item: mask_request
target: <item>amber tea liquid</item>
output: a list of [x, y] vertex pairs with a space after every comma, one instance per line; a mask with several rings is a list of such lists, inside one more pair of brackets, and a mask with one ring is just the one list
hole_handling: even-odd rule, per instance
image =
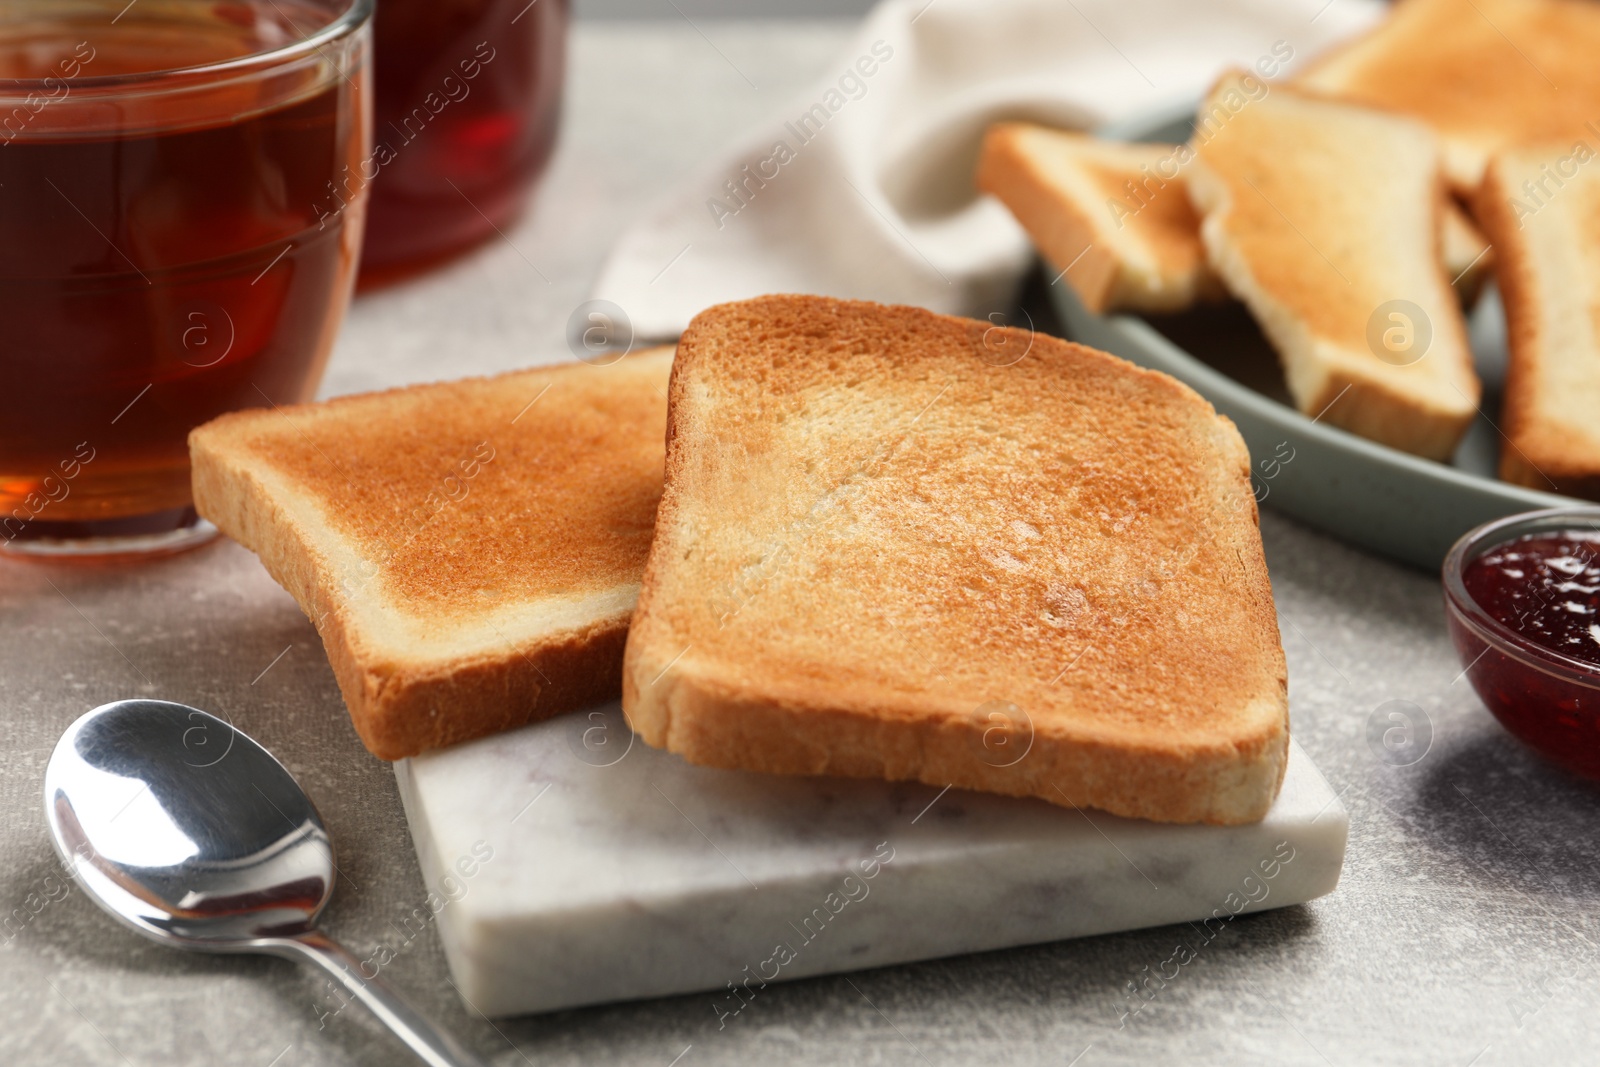
[[365, 37], [330, 43], [283, 69], [214, 76], [189, 73], [134, 80], [127, 76], [219, 62], [282, 48], [331, 20], [326, 7], [303, 0], [216, 3], [144, 0], [111, 22], [120, 5], [68, 2], [21, 4], [0, 27], [0, 79], [28, 79], [28, 94], [0, 81], [0, 548], [46, 539], [162, 533], [192, 521], [186, 437], [191, 428], [229, 410], [305, 401], [315, 388], [348, 297], [361, 226], [360, 202], [330, 214], [332, 182], [366, 151]]

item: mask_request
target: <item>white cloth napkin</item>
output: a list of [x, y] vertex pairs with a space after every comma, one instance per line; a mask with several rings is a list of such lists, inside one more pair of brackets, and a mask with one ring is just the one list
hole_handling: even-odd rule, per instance
[[1198, 96], [1224, 67], [1238, 63], [1278, 74], [1374, 21], [1384, 8], [1374, 0], [885, 0], [868, 17], [826, 78], [657, 203], [614, 247], [593, 294], [621, 306], [637, 339], [674, 339], [697, 312], [712, 304], [774, 292], [813, 293], [907, 304], [978, 317], [1008, 304], [1031, 256], [1026, 237], [1000, 203], [976, 193], [972, 181], [980, 136], [992, 121], [1015, 116], [1073, 128], [1091, 128], [1139, 110]]

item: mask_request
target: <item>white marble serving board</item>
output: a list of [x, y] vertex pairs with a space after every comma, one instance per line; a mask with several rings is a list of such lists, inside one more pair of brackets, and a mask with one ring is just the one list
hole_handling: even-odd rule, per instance
[[1021, 800], [908, 783], [781, 777], [696, 767], [634, 738], [615, 704], [397, 763], [395, 772], [430, 895], [429, 902], [458, 988], [473, 1011], [496, 1016], [707, 990], [708, 1010], [724, 1022], [773, 981], [1211, 917], [1213, 931], [1238, 913], [1305, 902], [1334, 890], [1343, 861], [1349, 816], [1298, 745], [1293, 745], [1282, 793], [1264, 822], [1241, 827], [1173, 826]]

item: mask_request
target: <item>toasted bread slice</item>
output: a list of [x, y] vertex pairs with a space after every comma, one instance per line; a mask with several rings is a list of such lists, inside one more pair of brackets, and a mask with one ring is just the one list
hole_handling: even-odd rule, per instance
[[775, 296], [715, 307], [697, 316], [681, 339], [672, 383], [665, 492], [625, 662], [623, 708], [643, 739], [701, 764], [768, 772], [921, 780], [1172, 822], [1238, 823], [1262, 818], [1281, 783], [1288, 737], [1285, 664], [1250, 491], [1248, 454], [1233, 425], [1178, 381], [1077, 344], [915, 309], [802, 296]]
[[1454, 197], [1446, 196], [1444, 203], [1441, 234], [1441, 257], [1446, 274], [1464, 303], [1470, 307], [1481, 292], [1484, 282], [1493, 274], [1494, 262], [1493, 251], [1485, 235]]
[[[1078, 132], [1014, 122], [994, 125], [985, 136], [977, 178], [978, 186], [1007, 205], [1048, 261], [1056, 264], [1087, 309], [1099, 313], [1119, 310], [1173, 312], [1225, 296], [1225, 289], [1207, 263], [1184, 171], [1194, 154], [1188, 145], [1104, 141]], [[1492, 256], [1481, 233], [1453, 198], [1446, 200], [1443, 219], [1442, 255], [1447, 274], [1465, 302], [1471, 305], [1492, 269]]]
[[1575, 160], [1570, 143], [1508, 149], [1492, 159], [1475, 207], [1496, 248], [1498, 281], [1506, 313], [1509, 353], [1501, 422], [1504, 439], [1499, 473], [1505, 481], [1600, 500], [1600, 165], [1592, 151]]
[[195, 501], [198, 512], [256, 554], [317, 626], [356, 729], [367, 747], [380, 758], [397, 759], [616, 697], [626, 629], [636, 598], [661, 488], [670, 347], [631, 356], [609, 366], [575, 365], [407, 388], [307, 405], [228, 414], [196, 429], [190, 436]]
[[1390, 446], [1435, 459], [1448, 459], [1474, 415], [1481, 394], [1469, 351], [1462, 311], [1439, 262], [1442, 194], [1433, 137], [1413, 120], [1310, 97], [1232, 73], [1215, 86], [1202, 113], [1225, 118], [1198, 128], [1189, 190], [1203, 214], [1202, 237], [1211, 263], [1232, 291], [1247, 304], [1283, 361], [1289, 392], [1301, 411]]
[[1219, 282], [1209, 270], [1198, 235], [1199, 220], [1191, 204], [1181, 170], [1191, 154], [1188, 146], [1104, 141], [1085, 134], [1012, 121], [991, 126], [984, 139], [977, 178], [978, 188], [999, 198], [1010, 210], [1090, 311], [1129, 310], [1160, 312], [1182, 310], [1199, 299], [1223, 296]]
[[1475, 191], [1491, 153], [1509, 145], [1597, 136], [1588, 125], [1600, 112], [1600, 6], [1588, 0], [1400, 0], [1389, 17], [1366, 34], [1331, 50], [1298, 73], [1293, 82], [1303, 89], [1414, 116], [1428, 123], [1442, 138], [1444, 167], [1454, 191], [1465, 198]]

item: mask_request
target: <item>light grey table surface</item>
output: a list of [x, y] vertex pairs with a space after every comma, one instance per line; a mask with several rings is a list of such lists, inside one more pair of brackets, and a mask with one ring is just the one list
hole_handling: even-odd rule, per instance
[[[92, 569], [0, 563], [0, 660], [5, 698], [0, 764], [0, 915], [12, 917], [0, 940], [0, 1064], [290, 1067], [408, 1062], [402, 1050], [356, 1007], [332, 1016], [322, 980], [283, 961], [178, 954], [125, 933], [61, 878], [45, 834], [40, 782], [49, 751], [70, 720], [97, 703], [143, 694], [224, 710], [283, 759], [318, 802], [340, 851], [342, 874], [326, 925], [363, 955], [385, 946], [399, 954], [385, 973], [496, 1064], [971, 1064], [1242, 1063], [1491, 1065], [1596, 1062], [1600, 875], [1600, 793], [1544, 766], [1507, 738], [1469, 689], [1446, 638], [1437, 581], [1346, 548], [1267, 512], [1262, 524], [1290, 667], [1293, 731], [1348, 805], [1353, 820], [1344, 883], [1330, 898], [1234, 922], [1120, 1031], [1125, 984], [1159, 969], [1179, 941], [1200, 942], [1190, 927], [1171, 927], [775, 986], [722, 1032], [702, 995], [491, 1023], [471, 1018], [454, 995], [433, 930], [409, 943], [398, 925], [425, 897], [390, 767], [367, 755], [354, 737], [314, 630], [249, 553], [228, 542], [149, 567]], [[431, 278], [359, 300], [339, 344], [323, 391], [333, 394], [566, 358], [563, 329], [615, 235], [656, 191], [826, 68], [845, 37], [841, 24], [607, 24], [578, 28], [563, 143], [532, 211], [510, 236]], [[1433, 732], [1428, 755], [1409, 767], [1386, 765], [1368, 744], [1369, 719], [1391, 700], [1412, 701]]]

